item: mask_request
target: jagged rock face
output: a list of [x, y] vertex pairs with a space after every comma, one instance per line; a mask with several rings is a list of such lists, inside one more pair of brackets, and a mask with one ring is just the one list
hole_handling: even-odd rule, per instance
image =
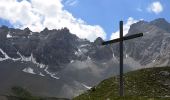
[[[108, 77], [112, 73], [104, 73], [103, 71], [113, 67], [111, 66], [116, 62], [111, 61], [113, 53], [109, 46], [103, 46], [100, 44], [103, 40], [101, 38], [97, 39], [94, 43], [87, 40], [78, 38], [76, 35], [71, 34], [67, 28], [64, 28], [60, 30], [48, 30], [47, 28], [40, 32], [32, 32], [27, 28], [23, 30], [10, 28], [4, 26], [0, 28], [0, 65], [2, 69], [5, 73], [0, 77], [3, 81], [3, 83], [11, 83], [6, 85], [2, 84], [3, 88], [0, 89], [0, 92], [7, 89], [14, 84], [20, 85], [24, 87], [28, 87], [34, 92], [40, 94], [45, 92], [46, 95], [54, 96], [67, 97], [71, 97], [89, 88], [86, 84], [91, 86], [96, 84], [104, 78]], [[44, 77], [44, 88], [40, 89], [40, 87], [35, 85], [41, 84], [33, 77]], [[4, 80], [4, 74], [6, 77], [9, 72], [11, 77], [13, 73], [14, 75], [13, 79], [7, 77], [12, 80]], [[58, 82], [57, 86], [54, 84], [50, 87], [47, 81], [49, 78], [49, 82], [52, 82], [51, 79], [56, 81], [53, 82]], [[28, 78], [30, 80], [32, 87], [28, 86], [28, 82], [24, 80]], [[33, 79], [29, 76], [26, 76], [22, 73], [32, 74]], [[19, 75], [24, 76], [20, 79], [17, 79], [17, 76], [21, 76]], [[13, 67], [13, 71], [9, 70], [10, 66]], [[48, 88], [57, 87], [53, 89], [47, 89]], [[110, 62], [107, 64], [102, 64], [106, 62]], [[21, 65], [23, 67], [17, 67]], [[43, 80], [40, 81], [43, 82]]]
[[70, 60], [72, 60], [76, 59], [76, 57], [74, 53], [76, 51], [77, 47], [77, 42], [78, 38], [74, 35], [70, 34], [68, 30], [67, 29], [63, 29], [63, 30], [57, 32], [55, 31], [50, 31], [48, 32], [49, 34], [41, 39], [41, 40], [38, 46], [34, 52], [35, 57], [38, 62], [48, 65], [54, 65], [59, 66], [63, 64], [66, 64], [70, 62]]
[[75, 59], [74, 54], [75, 49], [76, 51], [76, 43], [77, 37], [74, 35], [72, 35], [70, 34], [68, 29], [56, 30], [47, 31], [48, 34], [44, 35], [44, 31], [43, 31], [40, 33], [33, 33], [27, 29], [22, 30], [24, 31], [19, 30], [19, 31], [12, 29], [1, 29], [2, 33], [1, 35], [6, 35], [4, 42], [1, 42], [0, 48], [7, 53], [8, 56], [12, 58], [20, 58], [20, 56], [18, 53], [26, 57], [29, 57], [32, 53], [35, 58], [37, 62], [47, 65], [57, 65], [62, 64], [69, 63], [70, 59]]
[[[97, 42], [103, 42], [99, 40], [95, 40], [97, 41], [93, 43], [91, 43], [87, 40], [80, 39], [76, 36], [72, 34], [70, 34], [69, 30], [65, 28], [60, 30], [50, 30], [46, 29], [43, 31], [39, 33], [34, 33], [32, 32], [27, 28], [22, 31], [23, 30], [18, 30], [5, 28], [1, 28], [0, 30], [1, 32], [1, 36], [4, 41], [0, 43], [0, 47], [9, 57], [14, 58], [20, 58], [21, 54], [25, 57], [30, 57], [32, 53], [32, 55], [38, 63], [46, 64], [44, 65], [62, 66], [66, 64], [70, 63], [71, 60], [83, 60], [87, 59], [88, 56], [94, 58], [94, 60], [106, 59], [108, 55], [109, 58], [108, 61], [111, 57], [112, 53], [113, 52], [109, 51], [109, 47], [105, 47], [101, 46], [102, 45]], [[105, 50], [107, 54], [103, 53]]]
[[[152, 66], [161, 66], [169, 65], [169, 56], [170, 48], [169, 50], [170, 44], [169, 46], [170, 38], [170, 34], [167, 29], [170, 29], [170, 27], [168, 28], [167, 28], [170, 24], [163, 19], [157, 19], [149, 23], [147, 22], [141, 21], [132, 25], [128, 33], [128, 35], [137, 33], [142, 32], [144, 33], [144, 35], [143, 37], [132, 40], [126, 41], [125, 44], [125, 50], [128, 55], [133, 58], [137, 61], [139, 61], [142, 66], [147, 66], [147, 65], [151, 66], [150, 64], [152, 64]], [[164, 26], [165, 25], [167, 26]], [[159, 27], [160, 26], [162, 27]], [[162, 60], [163, 59], [165, 60]]]
[[[58, 30], [48, 30], [47, 28], [40, 32], [32, 32], [27, 28], [23, 30], [10, 28], [4, 26], [0, 28], [0, 68], [2, 72], [0, 72], [0, 94], [8, 90], [10, 86], [15, 85], [20, 85], [24, 87], [28, 87], [33, 93], [41, 95], [46, 95], [62, 97], [66, 97], [70, 98], [77, 95], [85, 90], [89, 89], [89, 86], [93, 86], [102, 80], [109, 77], [114, 74], [118, 74], [119, 70], [119, 44], [117, 43], [110, 45], [104, 46], [100, 44], [104, 41], [100, 38], [97, 38], [93, 43], [85, 39], [80, 39], [75, 35], [71, 34], [67, 28], [65, 28]], [[169, 26], [170, 24], [163, 19], [158, 19], [150, 22], [141, 21], [131, 25], [130, 29], [127, 35], [130, 35], [142, 32], [145, 36], [132, 40], [128, 40], [124, 42], [124, 66], [125, 72], [128, 71], [145, 67], [159, 66], [170, 65], [170, 37]], [[21, 81], [17, 76], [22, 76]], [[38, 84], [43, 83], [43, 88]], [[30, 81], [30, 85], [28, 85], [28, 81]], [[40, 79], [40, 82], [36, 81]], [[9, 69], [12, 67], [12, 70]], [[7, 81], [5, 77], [8, 79]]]

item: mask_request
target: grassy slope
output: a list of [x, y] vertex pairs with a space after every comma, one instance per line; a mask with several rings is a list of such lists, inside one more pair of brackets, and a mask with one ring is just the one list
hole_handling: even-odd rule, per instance
[[118, 92], [119, 82], [118, 84], [119, 79], [117, 77], [113, 77], [105, 80], [101, 82], [98, 86], [94, 87], [83, 94], [73, 99], [74, 100], [166, 100], [170, 100], [170, 98], [167, 98], [167, 96], [170, 96], [170, 74], [168, 74], [168, 72], [170, 73], [170, 67], [161, 67], [159, 68], [152, 68], [142, 69], [137, 71], [129, 72], [124, 75], [125, 83], [125, 97], [121, 98], [122, 97], [118, 97]]

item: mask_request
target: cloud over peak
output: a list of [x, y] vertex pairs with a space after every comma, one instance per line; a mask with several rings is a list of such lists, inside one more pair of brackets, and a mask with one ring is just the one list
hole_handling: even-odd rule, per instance
[[[86, 22], [79, 18], [75, 18], [71, 13], [64, 9], [64, 5], [62, 4], [62, 0], [28, 0], [30, 1], [24, 0], [19, 0], [21, 1], [15, 0], [0, 0], [0, 18], [7, 20], [11, 23], [14, 27], [23, 29], [24, 28], [28, 27], [33, 31], [40, 31], [47, 27], [50, 29], [59, 29], [65, 27], [67, 27], [70, 31], [71, 33], [75, 34], [79, 37], [82, 38], [86, 38], [92, 41], [96, 39], [97, 37], [101, 37], [104, 39], [106, 38], [106, 34], [102, 27], [101, 27], [98, 25], [90, 25], [86, 23]], [[75, 1], [71, 0], [70, 3], [75, 3]]]
[[[135, 18], [129, 17], [126, 23], [124, 24], [123, 25], [123, 36], [125, 36], [128, 32], [130, 28], [130, 26], [134, 23], [138, 22], [138, 20], [133, 19]], [[119, 38], [119, 30], [115, 31], [117, 32], [113, 32], [110, 39], [114, 39]]]

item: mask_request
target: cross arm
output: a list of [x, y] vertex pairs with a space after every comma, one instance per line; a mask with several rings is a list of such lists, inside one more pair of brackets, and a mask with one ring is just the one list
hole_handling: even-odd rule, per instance
[[122, 38], [118, 38], [113, 40], [103, 42], [102, 45], [107, 45], [113, 43], [119, 42], [125, 40], [127, 40], [139, 37], [143, 36], [143, 33], [140, 33], [136, 34], [128, 36]]

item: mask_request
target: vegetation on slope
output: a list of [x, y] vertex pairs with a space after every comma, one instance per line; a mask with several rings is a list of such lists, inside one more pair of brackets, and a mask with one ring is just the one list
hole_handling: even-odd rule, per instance
[[62, 98], [48, 97], [33, 96], [30, 92], [23, 88], [18, 86], [15, 86], [11, 88], [12, 95], [3, 95], [6, 96], [8, 100], [70, 100], [68, 99]]
[[143, 69], [131, 72], [129, 72], [124, 75], [125, 83], [125, 97], [119, 97], [119, 81], [118, 76], [114, 77], [112, 77], [103, 81], [95, 87], [87, 91], [79, 96], [74, 98], [73, 100], [166, 100], [170, 100], [170, 98], [168, 98], [170, 95], [170, 67], [154, 67], [156, 68], [151, 68]]

